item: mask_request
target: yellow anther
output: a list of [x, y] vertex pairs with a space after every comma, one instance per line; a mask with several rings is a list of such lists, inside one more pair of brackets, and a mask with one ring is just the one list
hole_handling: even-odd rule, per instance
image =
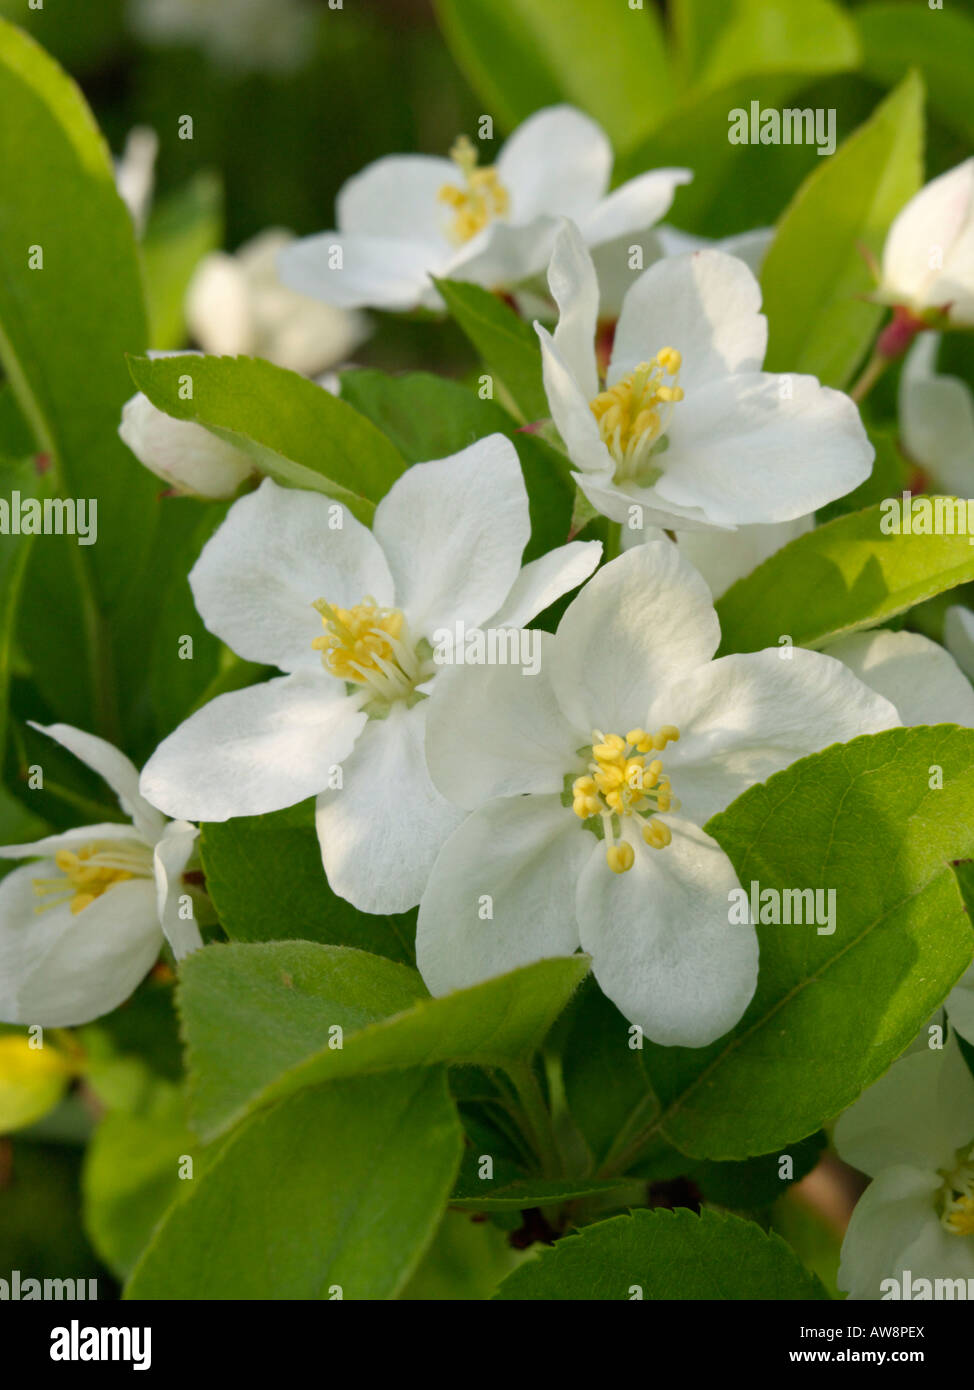
[[625, 768], [625, 783], [631, 790], [642, 791], [646, 772], [642, 757], [634, 757], [627, 760]]
[[370, 595], [349, 610], [334, 606], [322, 598], [312, 604], [321, 615], [324, 633], [311, 642], [312, 648], [320, 652], [323, 665], [330, 674], [343, 681], [371, 687], [384, 698], [391, 699], [409, 694], [422, 673], [415, 653], [409, 642], [404, 615], [399, 609], [380, 607]]
[[945, 1225], [951, 1233], [959, 1235], [974, 1235], [974, 1197], [967, 1195], [957, 1197], [945, 1219]]
[[640, 751], [644, 752], [648, 750], [648, 742], [646, 748], [640, 748], [640, 744], [649, 738], [647, 732], [641, 728], [636, 728], [629, 731], [626, 736], [626, 742]]
[[642, 834], [645, 841], [651, 848], [658, 849], [664, 848], [670, 844], [672, 837], [670, 829], [662, 822], [652, 819], [642, 828]]
[[443, 185], [438, 192], [438, 199], [452, 209], [454, 214], [450, 230], [451, 239], [458, 244], [466, 243], [496, 218], [503, 217], [509, 212], [510, 200], [507, 190], [500, 182], [495, 169], [477, 167], [477, 151], [467, 136], [461, 134], [450, 151], [450, 156], [466, 182], [464, 187], [448, 184]]
[[[675, 380], [683, 361], [677, 349], [665, 346], [651, 361], [641, 363], [631, 372], [593, 398], [589, 406], [598, 423], [600, 436], [617, 464], [616, 479], [634, 477], [647, 466], [651, 451], [665, 430], [668, 418], [668, 409], [683, 399], [684, 393]], [[664, 381], [666, 374], [673, 378], [669, 384]]]
[[661, 750], [665, 748], [668, 742], [675, 742], [679, 740], [680, 734], [678, 728], [672, 725], [663, 725], [656, 733], [653, 737], [653, 745], [656, 750]]
[[54, 854], [54, 863], [59, 872], [58, 877], [33, 880], [34, 896], [51, 899], [34, 910], [41, 912], [69, 900], [72, 915], [77, 915], [116, 884], [136, 877], [153, 878], [153, 862], [151, 850], [141, 844], [112, 841], [95, 841], [74, 851], [62, 849]]
[[606, 852], [607, 863], [612, 872], [619, 874], [626, 872], [633, 867], [634, 859], [634, 852], [632, 846], [626, 841], [609, 847]]

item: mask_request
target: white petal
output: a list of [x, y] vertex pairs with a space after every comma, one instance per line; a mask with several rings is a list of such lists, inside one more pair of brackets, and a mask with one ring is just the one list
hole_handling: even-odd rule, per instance
[[557, 797], [529, 796], [493, 800], [465, 820], [446, 843], [436, 861], [420, 906], [416, 943], [418, 968], [434, 996], [468, 986], [547, 957], [569, 955], [578, 948], [574, 890], [580, 873], [598, 844]]
[[[34, 842], [0, 846], [0, 858], [16, 859], [54, 855], [61, 849], [74, 850], [98, 840], [108, 840], [136, 848], [145, 846], [142, 837], [135, 834], [132, 825], [112, 822], [74, 828], [67, 831], [45, 837]], [[164, 818], [160, 817], [161, 823], [165, 824]]]
[[830, 657], [798, 648], [768, 649], [758, 652], [725, 656], [670, 685], [652, 702], [647, 728], [671, 722], [681, 730], [680, 741], [669, 745], [661, 756], [685, 815], [700, 825], [753, 784], [763, 781], [796, 760], [838, 742], [900, 725], [895, 708]]
[[773, 554], [794, 539], [812, 530], [814, 526], [814, 515], [807, 515], [793, 520], [771, 524], [742, 526], [733, 531], [699, 530], [681, 530], [676, 541], [681, 550], [705, 578], [715, 599], [719, 598], [733, 583], [749, 574]]
[[702, 530], [710, 531], [720, 527], [721, 523], [710, 521], [703, 510], [696, 506], [680, 506], [663, 498], [656, 486], [644, 487], [627, 480], [621, 484], [614, 482], [611, 469], [600, 473], [573, 473], [573, 477], [581, 490], [598, 512], [630, 529], [633, 518], [638, 516], [644, 529]]
[[410, 310], [420, 306], [435, 308], [442, 303], [430, 280], [430, 273], [442, 276], [449, 262], [450, 249], [447, 245], [438, 255], [427, 242], [406, 240], [390, 235], [326, 232], [294, 242], [280, 253], [278, 267], [282, 283], [295, 291], [346, 309], [374, 307], [395, 311]]
[[498, 178], [510, 195], [510, 221], [525, 224], [541, 216], [566, 216], [578, 221], [594, 208], [607, 189], [612, 163], [612, 150], [607, 137], [598, 125], [580, 111], [566, 104], [540, 110], [519, 125], [503, 146], [496, 164]]
[[164, 828], [164, 818], [139, 792], [139, 773], [133, 764], [121, 751], [105, 740], [63, 723], [46, 726], [28, 720], [32, 727], [54, 739], [101, 777], [115, 794], [123, 811], [130, 817], [139, 833], [148, 844], [154, 843]]
[[928, 473], [934, 489], [963, 497], [974, 493], [974, 397], [969, 386], [957, 377], [935, 374], [933, 368], [939, 337], [931, 333], [921, 333], [908, 354], [900, 379], [899, 408], [903, 445], [910, 457]]
[[589, 861], [579, 882], [578, 915], [582, 947], [593, 956], [593, 972], [601, 988], [631, 1022], [638, 1024], [648, 1038], [662, 1045], [702, 1046], [725, 1034], [740, 1019], [755, 990], [758, 968], [758, 942], [754, 927], [729, 922], [730, 893], [739, 887], [734, 867], [715, 841], [687, 821], [667, 816], [673, 839], [663, 851], [649, 849], [630, 820], [624, 821], [626, 836], [636, 855], [631, 870], [617, 875], [608, 868], [604, 847]]
[[584, 542], [574, 541], [555, 549], [525, 565], [520, 571], [502, 606], [490, 620], [490, 627], [523, 627], [558, 598], [580, 585], [593, 573], [601, 558], [602, 544], [597, 541]]
[[882, 631], [848, 634], [825, 648], [825, 653], [842, 662], [860, 679], [894, 705], [904, 725], [952, 723], [974, 728], [974, 690], [950, 654], [938, 644], [917, 633]]
[[[702, 507], [710, 519], [721, 524], [765, 523], [794, 520], [851, 491], [870, 475], [874, 454], [855, 405], [845, 394], [821, 386], [814, 377], [741, 372], [696, 392], [692, 388], [675, 407], [668, 431], [669, 447], [661, 457], [662, 475], [655, 487], [660, 497], [681, 505]], [[788, 394], [781, 388], [787, 380]]]
[[243, 483], [254, 471], [254, 464], [243, 451], [220, 439], [202, 426], [193, 422], [174, 419], [155, 407], [143, 393], [137, 393], [123, 407], [119, 435], [141, 464], [165, 481], [178, 493], [218, 499], [232, 497]]
[[888, 233], [882, 257], [883, 294], [892, 301], [911, 303], [917, 308], [936, 307], [939, 302], [929, 295], [938, 272], [934, 267], [945, 264], [954, 244], [974, 215], [974, 159], [969, 159], [928, 183], [898, 214]]
[[345, 183], [336, 198], [337, 221], [342, 234], [359, 234], [424, 243], [438, 251], [447, 245], [444, 230], [450, 219], [450, 211], [438, 196], [444, 185], [464, 183], [458, 167], [449, 159], [419, 155], [392, 155], [377, 160]]
[[676, 188], [693, 180], [691, 170], [678, 168], [665, 168], [647, 172], [616, 188], [583, 218], [580, 224], [580, 230], [586, 243], [591, 246], [604, 243], [614, 238], [642, 231], [659, 221], [671, 207]]
[[599, 306], [599, 291], [594, 265], [579, 231], [573, 222], [564, 221], [555, 240], [548, 272], [548, 284], [559, 311], [559, 319], [553, 337], [555, 349], [583, 394], [590, 400], [598, 393], [598, 376], [595, 352], [595, 336]]
[[263, 814], [289, 807], [317, 793], [327, 784], [331, 769], [348, 757], [367, 718], [360, 710], [362, 696], [345, 696], [341, 684], [321, 672], [299, 672], [217, 697], [187, 719], [159, 745], [144, 768], [141, 781], [143, 794], [174, 818], [196, 821], [224, 821], [232, 817]]
[[282, 670], [321, 669], [320, 654], [312, 648], [312, 641], [322, 633], [321, 617], [312, 605], [320, 597], [332, 604], [348, 609], [369, 595], [382, 607], [393, 601], [393, 583], [386, 560], [374, 536], [345, 508], [340, 529], [331, 528], [333, 501], [319, 493], [280, 487], [267, 477], [258, 490], [236, 502], [219, 528], [206, 545], [189, 576], [196, 604], [207, 628], [245, 659], [279, 666]]
[[565, 775], [579, 763], [576, 753], [582, 736], [564, 718], [550, 684], [549, 661], [556, 639], [548, 633], [536, 632], [529, 635], [539, 643], [540, 669], [532, 676], [515, 665], [463, 666], [444, 667], [437, 676], [430, 702], [426, 752], [432, 777], [443, 793], [458, 805], [472, 810], [491, 798], [527, 793], [561, 793]]
[[[931, 1242], [939, 1246], [938, 1230], [944, 1239], [960, 1245], [961, 1241], [942, 1230], [935, 1209], [935, 1193], [940, 1184], [938, 1174], [904, 1165], [887, 1168], [870, 1186], [857, 1203], [845, 1235], [837, 1284], [854, 1300], [878, 1300], [883, 1296], [882, 1281], [889, 1279], [901, 1281], [905, 1270], [922, 1277], [915, 1265], [915, 1251], [921, 1250], [925, 1261]], [[945, 1278], [947, 1271], [942, 1266], [939, 1274]], [[974, 1260], [970, 1271], [974, 1276]]]
[[974, 1138], [974, 1081], [955, 1043], [951, 1042], [942, 1051], [926, 1049], [902, 1057], [838, 1119], [834, 1133], [837, 1150], [844, 1160], [871, 1176], [900, 1163], [932, 1171], [945, 1166], [954, 1167], [954, 1152]]
[[526, 225], [515, 225], [499, 220], [493, 221], [479, 234], [459, 248], [450, 260], [436, 273], [440, 276], [473, 282], [489, 289], [511, 289], [522, 281], [541, 273], [549, 262], [559, 223], [557, 217], [539, 217]]
[[974, 613], [960, 605], [952, 605], [945, 614], [944, 631], [944, 640], [947, 648], [958, 664], [971, 680], [974, 680]]
[[559, 352], [552, 337], [542, 325], [535, 322], [535, 329], [540, 340], [545, 391], [553, 419], [573, 464], [581, 470], [611, 477], [616, 466], [607, 448], [600, 438], [598, 425], [590, 407], [591, 397], [587, 396]]
[[444, 459], [412, 466], [396, 481], [376, 509], [373, 534], [382, 547], [395, 583], [396, 604], [406, 612], [413, 635], [431, 637], [435, 629], [461, 619], [470, 626], [483, 622], [498, 609], [512, 587], [520, 569], [520, 557], [530, 535], [528, 500], [515, 447], [504, 435], [493, 434]]
[[665, 259], [648, 268], [627, 293], [616, 330], [608, 379], [610, 385], [667, 346], [675, 347], [683, 356], [679, 382], [686, 392], [732, 373], [757, 371], [763, 362], [767, 339], [767, 321], [760, 312], [761, 294], [757, 280], [745, 263], [718, 251], [705, 250]]
[[180, 901], [183, 873], [193, 853], [199, 832], [197, 828], [185, 821], [174, 821], [167, 826], [164, 834], [155, 847], [154, 858], [157, 916], [177, 962], [203, 945], [198, 927], [192, 918], [183, 919]]
[[697, 236], [667, 225], [656, 228], [655, 235], [661, 255], [674, 256], [691, 251], [711, 248], [720, 250], [743, 261], [757, 277], [765, 255], [774, 237], [774, 228], [761, 228], [715, 240]]
[[555, 647], [546, 662], [560, 707], [577, 729], [624, 734], [631, 728], [643, 725], [654, 692], [709, 661], [719, 642], [719, 626], [705, 582], [670, 542], [657, 542], [633, 548], [600, 570], [571, 603], [559, 625]]
[[187, 288], [185, 303], [186, 322], [193, 338], [209, 355], [252, 355], [256, 350], [256, 330], [244, 267], [237, 258], [224, 252], [213, 252], [204, 258], [197, 267]]
[[40, 900], [33, 891], [33, 880], [59, 875], [53, 860], [42, 861], [15, 870], [0, 883], [0, 1019], [6, 1022], [55, 1027], [80, 1025], [113, 1010], [130, 996], [157, 958], [163, 939], [156, 915], [153, 885], [142, 878], [116, 883], [81, 912], [72, 915], [69, 903], [34, 912]]
[[366, 913], [403, 913], [418, 903], [438, 851], [463, 818], [462, 810], [448, 802], [432, 784], [424, 757], [427, 700], [407, 710], [402, 704], [394, 705], [386, 719], [369, 721], [344, 772], [342, 789], [323, 791], [317, 799], [316, 823], [325, 871], [332, 890]]

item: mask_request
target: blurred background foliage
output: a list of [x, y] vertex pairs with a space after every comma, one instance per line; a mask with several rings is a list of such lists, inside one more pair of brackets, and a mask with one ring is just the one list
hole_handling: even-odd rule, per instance
[[[714, 238], [775, 222], [819, 157], [814, 146], [732, 146], [727, 139], [729, 110], [748, 103], [834, 108], [840, 143], [913, 66], [927, 87], [927, 179], [966, 158], [974, 138], [974, 0], [945, 0], [941, 10], [923, 0], [647, 0], [636, 8], [622, 0], [395, 0], [180, 0], [27, 0], [0, 0], [0, 14], [23, 27], [76, 77], [116, 156], [134, 126], [150, 126], [159, 136], [155, 199], [143, 245], [156, 347], [183, 343], [182, 296], [193, 265], [214, 246], [232, 249], [271, 225], [306, 235], [333, 226], [335, 196], [344, 181], [372, 160], [393, 152], [446, 153], [459, 131], [474, 132], [481, 113], [493, 116], [498, 138], [539, 107], [570, 100], [604, 124], [616, 150], [615, 182], [664, 164], [689, 165], [696, 181], [678, 194], [669, 222]], [[100, 1297], [111, 1296], [172, 1190], [173, 1158], [192, 1144], [173, 1109], [179, 1054], [167, 968], [160, 967], [124, 1009], [80, 1033], [90, 1063], [82, 1083], [72, 1082], [66, 1041], [65, 1099], [38, 1122], [0, 1140], [0, 1276], [98, 1277]], [[451, 1212], [406, 1297], [483, 1297], [515, 1258], [498, 1230]], [[423, 369], [462, 377], [476, 360], [451, 321], [376, 315], [376, 331], [355, 360], [390, 370]], [[841, 1233], [796, 1190], [763, 1213], [831, 1285]], [[116, 816], [101, 788], [55, 749], [46, 748], [46, 764], [74, 790], [64, 807], [64, 825], [94, 808], [98, 821]], [[189, 36], [194, 13], [221, 6], [224, 37]], [[946, 345], [944, 368], [971, 367], [969, 341], [960, 337]], [[248, 19], [261, 8], [272, 15], [270, 32], [248, 40]], [[171, 619], [175, 631], [191, 631], [187, 599]], [[192, 116], [193, 139], [178, 138], [180, 120]], [[892, 416], [893, 401], [877, 393], [878, 408]], [[1, 1044], [23, 1030], [0, 1029]], [[35, 833], [21, 818], [20, 838]]]

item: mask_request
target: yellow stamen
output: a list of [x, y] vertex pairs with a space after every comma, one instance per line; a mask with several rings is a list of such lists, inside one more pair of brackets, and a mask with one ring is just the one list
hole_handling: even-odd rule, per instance
[[94, 841], [75, 850], [62, 849], [56, 852], [54, 861], [59, 873], [58, 877], [32, 880], [35, 896], [52, 899], [37, 907], [35, 912], [42, 912], [70, 898], [71, 913], [76, 916], [116, 884], [138, 877], [151, 879], [153, 875], [152, 851], [138, 843], [127, 844], [114, 841]]
[[948, 1230], [953, 1234], [970, 1236], [974, 1234], [974, 1196], [966, 1195], [956, 1199], [950, 1210], [946, 1215], [944, 1223]]
[[[671, 407], [683, 399], [684, 394], [676, 379], [682, 364], [681, 354], [673, 347], [663, 347], [651, 361], [640, 363], [634, 370], [600, 393], [589, 404], [598, 423], [600, 436], [617, 463], [616, 480], [636, 478], [647, 469], [652, 450], [665, 431]], [[670, 385], [663, 381], [667, 374], [673, 379]], [[637, 747], [640, 741], [629, 738]]]
[[324, 599], [317, 600], [313, 605], [321, 615], [324, 633], [312, 641], [312, 647], [319, 652], [325, 669], [339, 680], [370, 688], [387, 701], [406, 696], [427, 673], [418, 659], [410, 641], [404, 613], [397, 609], [381, 607], [368, 595], [361, 603], [349, 609], [333, 606]]
[[679, 731], [674, 725], [665, 725], [655, 734], [639, 728], [631, 729], [625, 737], [593, 730], [589, 772], [574, 779], [572, 786], [572, 809], [579, 818], [585, 820], [601, 814], [608, 841], [605, 858], [614, 873], [624, 873], [634, 865], [634, 852], [629, 842], [614, 843], [615, 819], [636, 814], [646, 822], [642, 830], [644, 841], [654, 849], [664, 849], [671, 841], [670, 829], [658, 819], [650, 819], [655, 813], [678, 809], [679, 804], [673, 797], [669, 780], [662, 772], [662, 761], [657, 757], [647, 760], [648, 754], [679, 738]]
[[509, 193], [500, 182], [495, 168], [477, 168], [478, 155], [475, 147], [465, 135], [460, 135], [450, 152], [450, 156], [463, 177], [465, 186], [446, 184], [440, 187], [438, 199], [454, 211], [449, 234], [453, 243], [462, 244], [470, 240], [493, 220], [508, 215], [510, 204]]

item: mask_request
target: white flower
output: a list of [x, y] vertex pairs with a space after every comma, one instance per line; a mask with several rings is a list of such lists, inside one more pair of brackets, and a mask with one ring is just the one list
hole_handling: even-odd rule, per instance
[[634, 508], [642, 508], [642, 522], [679, 530], [795, 520], [854, 488], [870, 474], [873, 452], [853, 401], [809, 376], [762, 373], [767, 336], [758, 283], [744, 263], [719, 251], [700, 251], [661, 260], [644, 272], [626, 294], [616, 331], [605, 387], [600, 389], [595, 348], [599, 292], [593, 263], [575, 227], [565, 222], [556, 239], [548, 280], [561, 314], [553, 336], [536, 323], [542, 347], [545, 388], [555, 423], [577, 472], [573, 475], [593, 507], [615, 521], [631, 521]]
[[[842, 1158], [874, 1179], [855, 1207], [843, 1244], [838, 1283], [854, 1299], [878, 1299], [893, 1292], [883, 1281], [896, 1280], [900, 1298], [936, 1297], [936, 1280], [974, 1279], [974, 1081], [953, 1039], [941, 1050], [926, 1049], [905, 1055], [838, 1120], [833, 1137]], [[917, 1280], [930, 1281], [926, 1289]]]
[[443, 676], [431, 700], [427, 752], [432, 777], [445, 795], [474, 812], [447, 841], [435, 863], [419, 910], [417, 965], [432, 993], [441, 994], [545, 957], [587, 950], [601, 988], [626, 1016], [659, 1043], [700, 1046], [723, 1034], [742, 1014], [755, 988], [758, 950], [754, 927], [730, 924], [728, 893], [738, 885], [730, 860], [699, 827], [749, 786], [827, 744], [898, 724], [894, 709], [829, 657], [797, 649], [786, 662], [776, 649], [712, 660], [720, 630], [705, 582], [669, 541], [638, 546], [602, 569], [569, 606], [554, 637], [543, 638], [541, 672], [531, 679], [499, 666], [483, 672], [458, 669]]
[[151, 208], [155, 179], [155, 163], [158, 150], [158, 136], [151, 127], [136, 126], [129, 132], [122, 156], [114, 161], [116, 189], [129, 210], [138, 236], [143, 236]]
[[369, 334], [366, 317], [313, 300], [282, 285], [276, 267], [278, 254], [295, 240], [291, 232], [270, 228], [241, 246], [235, 254], [213, 252], [200, 263], [188, 288], [186, 306], [187, 323], [194, 338], [208, 355], [258, 356], [280, 366], [312, 377], [342, 362]]
[[968, 677], [974, 682], [974, 613], [961, 605], [952, 605], [945, 614], [944, 633], [944, 640], [948, 650]]
[[969, 386], [959, 378], [936, 373], [935, 366], [941, 336], [925, 331], [919, 335], [905, 360], [899, 385], [899, 412], [902, 444], [907, 454], [925, 472], [928, 490], [966, 498], [974, 493], [974, 397]]
[[270, 479], [234, 505], [189, 575], [194, 597], [206, 626], [245, 659], [276, 665], [287, 675], [218, 698], [191, 717], [160, 745], [142, 772], [142, 795], [169, 813], [207, 822], [271, 812], [317, 795], [317, 824], [325, 870], [332, 889], [365, 912], [400, 912], [418, 903], [432, 860], [462, 814], [439, 794], [428, 778], [424, 750], [428, 682], [442, 679], [431, 655], [438, 628], [521, 625], [589, 575], [602, 554], [598, 543], [574, 542], [520, 569], [520, 558], [530, 532], [527, 498], [514, 445], [495, 434], [448, 458], [409, 467], [377, 507], [372, 532], [324, 495], [280, 488]]
[[158, 408], [140, 391], [125, 403], [118, 432], [123, 441], [142, 464], [169, 484], [176, 493], [207, 498], [227, 498], [234, 495], [242, 483], [256, 471], [253, 461], [241, 450], [221, 439], [199, 424], [175, 419]]
[[129, 0], [129, 20], [136, 35], [147, 42], [163, 45], [185, 43], [197, 45], [221, 66], [242, 71], [253, 70], [285, 71], [297, 68], [307, 61], [312, 45], [315, 16], [307, 0]]
[[182, 917], [182, 876], [193, 852], [198, 829], [182, 820], [168, 822], [138, 792], [138, 772], [126, 756], [106, 741], [64, 724], [33, 726], [48, 734], [101, 776], [116, 795], [131, 823], [107, 823], [74, 829], [28, 844], [0, 847], [0, 857], [32, 858], [35, 862], [14, 870], [0, 882], [0, 1020], [11, 1023], [73, 1027], [109, 1012], [127, 999], [158, 958], [165, 937], [178, 961], [203, 944], [194, 919]]
[[594, 246], [651, 226], [669, 209], [676, 187], [692, 178], [686, 169], [664, 169], [645, 173], [608, 193], [613, 151], [598, 124], [571, 106], [556, 106], [535, 113], [510, 135], [493, 166], [479, 167], [477, 150], [465, 136], [456, 141], [449, 159], [420, 155], [389, 156], [374, 163], [344, 185], [337, 198], [338, 229], [303, 240], [283, 253], [280, 262], [283, 281], [298, 290], [344, 307], [374, 307], [396, 310], [442, 307], [429, 275], [474, 282], [491, 289], [509, 288], [545, 269], [560, 216], [573, 218], [587, 244]]
[[927, 184], [897, 215], [888, 233], [883, 252], [881, 285], [877, 297], [885, 302], [906, 308], [919, 318], [946, 312], [949, 323], [956, 326], [974, 326], [974, 158], [969, 159]]

